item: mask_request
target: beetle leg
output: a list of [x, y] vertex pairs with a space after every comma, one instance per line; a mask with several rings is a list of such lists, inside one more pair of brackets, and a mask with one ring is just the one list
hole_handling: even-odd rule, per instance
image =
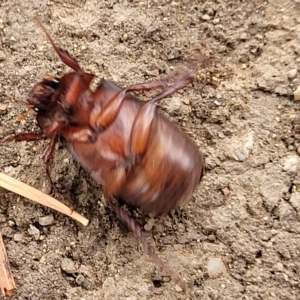
[[76, 126], [71, 126], [67, 128], [62, 130], [61, 131], [61, 136], [65, 138], [68, 142], [78, 141], [79, 142], [91, 142], [95, 141], [96, 137], [96, 136], [92, 130], [86, 127]]
[[96, 119], [96, 128], [107, 128], [114, 121], [118, 114], [123, 100], [127, 92], [150, 91], [148, 90], [160, 89], [165, 88], [165, 84], [161, 81], [151, 81], [153, 82], [149, 82], [140, 84], [132, 85], [121, 91], [116, 94], [104, 107], [99, 115]]
[[121, 207], [120, 206], [118, 202], [116, 204], [114, 200], [108, 200], [108, 204], [109, 206], [114, 212], [122, 223], [133, 233], [135, 238], [142, 244], [142, 247], [145, 253], [150, 256], [154, 254], [154, 252], [153, 248], [148, 246], [146, 240], [146, 239], [141, 228], [137, 222], [132, 218], [129, 215], [127, 211], [126, 211]]
[[11, 136], [9, 136], [0, 140], [0, 144], [1, 144], [12, 141], [36, 141], [41, 140], [46, 138], [41, 134], [33, 133], [21, 133]]
[[142, 249], [147, 256], [153, 261], [155, 265], [161, 268], [161, 270], [165, 272], [168, 276], [172, 277], [175, 282], [181, 287], [183, 291], [187, 291], [187, 286], [183, 279], [181, 278], [179, 274], [174, 271], [157, 256], [153, 247], [148, 244], [145, 236], [139, 224], [132, 218], [130, 216], [127, 211], [122, 208], [119, 203], [115, 203], [112, 199], [109, 199], [108, 202], [109, 207], [113, 210], [122, 223], [130, 230], [141, 245]]
[[160, 93], [144, 105], [142, 107], [139, 111], [133, 124], [131, 135], [131, 152], [130, 156], [142, 155], [146, 149], [150, 135], [152, 122], [155, 116], [155, 102], [163, 99], [171, 95], [184, 87], [189, 84], [194, 80], [194, 76], [188, 73], [186, 73], [172, 85], [167, 87]]
[[46, 173], [46, 174], [51, 186], [51, 189], [55, 191], [56, 194], [60, 194], [53, 181], [51, 177], [50, 170], [49, 171], [50, 162], [53, 157], [54, 149], [55, 151], [55, 146], [58, 140], [58, 135], [56, 132], [52, 137], [49, 144], [45, 150], [43, 156], [43, 160]]
[[66, 126], [66, 123], [63, 121], [54, 121], [48, 125], [44, 130], [44, 134], [47, 138], [51, 138], [57, 134], [60, 130]]
[[175, 78], [173, 85], [167, 86], [162, 82], [164, 81], [153, 81], [151, 82], [134, 85], [129, 86], [126, 90], [128, 92], [148, 91], [151, 90], [161, 88], [162, 92], [160, 93], [152, 99], [149, 101], [154, 102], [155, 102], [162, 99], [172, 95], [174, 93], [183, 88], [194, 81], [195, 77], [192, 73], [186, 72], [178, 78]]
[[69, 87], [65, 97], [65, 102], [63, 103], [67, 108], [71, 107], [76, 104], [80, 95], [81, 94], [88, 89], [91, 82], [94, 77], [94, 75], [88, 73], [84, 73], [81, 71], [77, 71], [79, 72], [76, 72], [74, 76], [75, 76], [70, 86]]
[[160, 80], [155, 80], [157, 81], [152, 81], [144, 83], [132, 85], [126, 88], [126, 91], [129, 92], [147, 91], [153, 90], [156, 89], [162, 89], [166, 88], [166, 86], [164, 82]]
[[143, 154], [146, 149], [150, 135], [152, 122], [155, 115], [155, 106], [154, 102], [147, 102], [139, 111], [135, 119], [132, 127], [130, 143], [130, 154], [135, 156]]
[[195, 76], [189, 73], [187, 73], [185, 74], [173, 84], [164, 89], [163, 91], [152, 99], [151, 98], [150, 102], [155, 102], [172, 95], [173, 94], [179, 90], [183, 88], [194, 81]]
[[55, 133], [51, 138], [49, 145], [48, 145], [43, 154], [43, 160], [47, 178], [48, 178], [49, 182], [51, 186], [51, 190], [50, 193], [54, 195], [54, 197], [59, 199], [61, 200], [65, 200], [70, 208], [73, 209], [73, 204], [70, 197], [61, 192], [56, 186], [54, 182], [51, 177], [50, 170], [50, 163], [53, 157], [53, 156], [55, 149], [56, 143], [58, 142], [59, 134]]
[[96, 128], [100, 128], [103, 129], [107, 127], [114, 121], [118, 114], [123, 100], [126, 93], [126, 90], [122, 90], [122, 91], [118, 93], [106, 104], [96, 120]]
[[58, 140], [58, 135], [57, 133], [52, 136], [52, 137], [49, 144], [45, 150], [43, 154], [43, 161], [45, 164], [49, 164], [49, 161], [53, 158], [53, 154], [55, 149], [55, 146]]

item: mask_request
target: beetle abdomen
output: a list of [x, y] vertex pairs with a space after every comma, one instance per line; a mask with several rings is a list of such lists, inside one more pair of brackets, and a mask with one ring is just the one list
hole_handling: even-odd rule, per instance
[[150, 212], [155, 214], [166, 213], [186, 203], [192, 195], [202, 176], [204, 164], [202, 156], [197, 147], [181, 129], [174, 130], [174, 125], [161, 115], [159, 113], [152, 125], [152, 130], [146, 152], [138, 163], [127, 176], [126, 183], [123, 187], [120, 193], [120, 197], [130, 203], [139, 207], [145, 212]]

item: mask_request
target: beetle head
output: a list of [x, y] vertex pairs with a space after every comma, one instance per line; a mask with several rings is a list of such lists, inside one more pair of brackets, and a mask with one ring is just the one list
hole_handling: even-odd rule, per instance
[[35, 85], [31, 91], [28, 96], [27, 102], [34, 110], [38, 112], [42, 111], [46, 111], [50, 109], [56, 102], [56, 98], [57, 92], [60, 86], [60, 81], [58, 78], [52, 77], [46, 77], [44, 80]]

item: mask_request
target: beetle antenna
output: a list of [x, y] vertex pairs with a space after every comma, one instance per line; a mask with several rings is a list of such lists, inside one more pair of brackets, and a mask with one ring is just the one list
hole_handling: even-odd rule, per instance
[[42, 29], [50, 42], [55, 51], [58, 55], [62, 62], [64, 63], [71, 68], [76, 72], [80, 71], [81, 73], [82, 71], [78, 63], [75, 58], [70, 55], [68, 51], [64, 50], [55, 44], [47, 30], [40, 20], [36, 17], [35, 19], [38, 24]]

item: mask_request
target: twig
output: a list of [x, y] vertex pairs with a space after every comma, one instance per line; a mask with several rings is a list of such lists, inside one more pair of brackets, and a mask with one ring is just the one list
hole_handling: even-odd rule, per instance
[[11, 270], [9, 266], [9, 262], [7, 256], [6, 251], [2, 237], [1, 230], [0, 232], [0, 286], [2, 293], [3, 296], [11, 296], [13, 292], [16, 288], [14, 279], [12, 275]]
[[18, 194], [31, 200], [53, 209], [58, 211], [76, 220], [86, 226], [90, 220], [88, 220], [82, 216], [54, 198], [28, 185], [13, 178], [2, 173], [0, 173], [0, 186], [8, 190]]

